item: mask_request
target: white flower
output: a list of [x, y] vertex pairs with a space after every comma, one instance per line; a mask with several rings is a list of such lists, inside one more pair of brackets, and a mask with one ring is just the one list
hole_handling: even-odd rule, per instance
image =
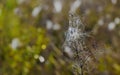
[[43, 56], [39, 56], [39, 60], [41, 63], [45, 62], [45, 58]]
[[103, 19], [102, 18], [98, 20], [98, 25], [102, 26], [104, 23]]
[[18, 38], [14, 38], [12, 41], [11, 46], [13, 49], [17, 49], [21, 44], [20, 40]]
[[116, 17], [114, 21], [117, 25], [118, 24], [120, 23], [120, 18]]
[[53, 28], [53, 22], [49, 20], [47, 20], [46, 23], [46, 28], [49, 30]]
[[111, 0], [112, 3], [115, 4], [117, 3], [117, 0]]
[[54, 4], [53, 2], [54, 6], [55, 13], [56, 12], [58, 13], [61, 12], [62, 8], [62, 4], [61, 0], [54, 0]]
[[57, 22], [55, 25], [54, 23], [53, 30], [59, 30], [61, 28], [59, 24]]
[[114, 22], [112, 22], [108, 24], [108, 28], [110, 31], [114, 29], [116, 25]]
[[64, 50], [66, 54], [67, 52], [68, 56], [73, 57], [73, 53], [70, 47], [67, 46], [66, 45]]
[[81, 0], [77, 0], [71, 5], [70, 12], [75, 12], [77, 8], [81, 5]]
[[32, 16], [34, 17], [37, 17], [40, 12], [42, 9], [42, 7], [40, 6], [36, 7], [35, 7], [32, 12]]

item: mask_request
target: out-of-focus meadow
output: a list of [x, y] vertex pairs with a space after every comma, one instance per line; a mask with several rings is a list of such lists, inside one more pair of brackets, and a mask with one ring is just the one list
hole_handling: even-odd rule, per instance
[[[65, 38], [64, 34], [68, 27], [68, 21], [69, 11], [75, 12], [79, 14], [83, 23], [86, 27], [86, 32], [92, 32], [92, 36], [96, 39], [98, 44], [104, 44], [104, 48], [99, 48], [104, 49], [105, 53], [104, 59], [101, 59], [97, 73], [99, 75], [120, 75], [120, 0], [67, 0], [0, 0], [0, 75], [73, 75], [72, 71], [70, 67], [69, 62], [66, 61], [66, 57], [64, 56], [62, 52], [62, 48]], [[89, 75], [96, 75], [93, 73]]]

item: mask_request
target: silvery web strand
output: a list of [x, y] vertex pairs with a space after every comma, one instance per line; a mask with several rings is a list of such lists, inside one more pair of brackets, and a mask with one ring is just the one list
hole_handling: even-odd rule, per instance
[[[86, 64], [89, 64], [86, 62], [92, 61], [94, 60], [94, 56], [96, 53], [96, 51], [91, 51], [91, 49], [87, 46], [88, 44], [86, 42], [86, 37], [87, 39], [89, 35], [86, 33], [85, 32], [85, 27], [83, 23], [82, 25], [82, 23], [79, 16], [75, 14], [71, 13], [69, 15], [69, 25], [68, 29], [66, 33], [66, 38], [64, 44], [64, 50], [68, 55], [73, 62], [74, 63], [73, 67], [74, 65], [74, 68], [78, 69], [76, 70], [82, 69], [84, 68]], [[98, 52], [100, 51], [98, 50], [97, 50]]]
[[69, 55], [74, 62], [74, 66], [78, 65], [76, 66], [78, 67], [74, 67], [78, 69], [82, 67], [87, 60], [90, 55], [90, 52], [87, 48], [84, 41], [85, 41], [86, 35], [88, 34], [84, 33], [84, 29], [85, 27], [82, 23], [79, 16], [78, 16], [74, 14], [70, 13], [69, 16], [69, 25], [68, 29], [66, 33], [66, 39], [64, 45], [66, 53], [67, 51]]

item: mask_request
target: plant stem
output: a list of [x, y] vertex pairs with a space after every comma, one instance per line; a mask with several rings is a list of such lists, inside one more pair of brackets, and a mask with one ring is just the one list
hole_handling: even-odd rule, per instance
[[83, 66], [81, 66], [81, 74], [79, 75], [83, 75]]

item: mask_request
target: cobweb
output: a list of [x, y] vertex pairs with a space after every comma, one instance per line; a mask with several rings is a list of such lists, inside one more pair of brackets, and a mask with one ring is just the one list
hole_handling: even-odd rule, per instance
[[95, 48], [97, 47], [97, 46], [94, 40], [91, 41], [87, 39], [92, 37], [91, 36], [85, 32], [85, 25], [81, 22], [80, 17], [76, 14], [70, 13], [69, 16], [69, 26], [67, 31], [66, 32], [66, 37], [63, 47], [64, 45], [64, 52], [66, 52], [66, 55], [67, 53], [70, 59], [73, 64], [73, 68], [75, 75], [77, 74], [78, 75], [83, 75], [83, 72], [85, 72], [84, 70], [88, 71], [87, 70], [89, 69], [90, 70], [88, 67], [90, 66], [88, 65], [92, 65], [90, 63], [96, 62], [99, 56], [99, 54], [102, 54], [102, 50], [100, 49]]

